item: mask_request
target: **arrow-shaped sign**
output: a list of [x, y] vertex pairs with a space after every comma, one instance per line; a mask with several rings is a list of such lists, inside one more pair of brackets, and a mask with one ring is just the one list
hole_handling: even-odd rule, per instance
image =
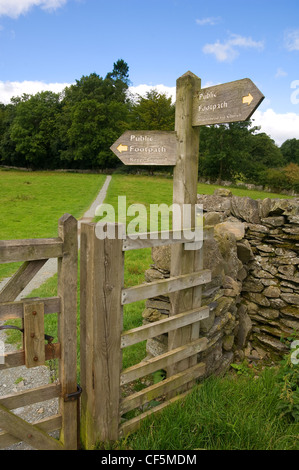
[[148, 165], [173, 166], [176, 164], [177, 152], [177, 138], [175, 132], [157, 131], [141, 131], [126, 131], [111, 147], [111, 149], [118, 158], [126, 165]]
[[264, 96], [251, 80], [246, 78], [244, 79], [199, 90], [195, 95], [193, 101], [193, 106], [192, 125], [196, 126], [217, 124], [241, 121], [245, 121], [249, 119], [264, 98]]

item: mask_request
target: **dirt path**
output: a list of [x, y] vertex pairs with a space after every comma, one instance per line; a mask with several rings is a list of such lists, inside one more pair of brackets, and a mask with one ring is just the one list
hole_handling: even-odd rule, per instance
[[[25, 366], [0, 371], [0, 396], [10, 395], [13, 391], [15, 393], [50, 383], [51, 379], [51, 370], [46, 366], [27, 369]], [[54, 399], [21, 408], [14, 410], [14, 413], [30, 422], [34, 422], [55, 414], [58, 412], [58, 399]], [[16, 299], [19, 300], [29, 295], [32, 291], [40, 286], [57, 272], [57, 259], [50, 259]], [[95, 214], [95, 210], [98, 205], [102, 204], [106, 196], [107, 190], [111, 180], [111, 176], [107, 176], [105, 182], [96, 198], [80, 220], [78, 222], [78, 240], [80, 248], [80, 228], [82, 222], [91, 222]], [[5, 450], [33, 450], [27, 443], [20, 442], [9, 447]], [[15, 350], [15, 346], [5, 343], [5, 353]], [[5, 342], [6, 334], [5, 330], [0, 330], [0, 340]], [[0, 282], [0, 291], [4, 286], [8, 279]]]

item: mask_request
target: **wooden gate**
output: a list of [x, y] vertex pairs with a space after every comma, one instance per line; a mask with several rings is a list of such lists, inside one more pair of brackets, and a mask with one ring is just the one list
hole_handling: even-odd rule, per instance
[[[197, 262], [188, 269], [192, 272], [124, 289], [124, 254], [127, 250], [170, 244], [183, 246], [187, 241], [183, 237], [179, 240], [171, 234], [168, 240], [162, 239], [161, 232], [158, 239], [140, 239], [135, 240], [118, 238], [119, 225], [115, 225], [116, 238], [97, 239], [97, 226], [93, 224], [81, 224], [80, 284], [81, 288], [81, 328], [80, 333], [81, 355], [81, 383], [82, 387], [81, 412], [81, 437], [86, 449], [91, 449], [99, 441], [114, 441], [135, 430], [147, 415], [159, 411], [182, 396], [181, 392], [185, 393], [194, 384], [194, 380], [204, 374], [205, 366], [197, 361], [197, 355], [207, 347], [207, 338], [199, 338], [199, 321], [209, 316], [209, 307], [201, 307], [201, 286], [211, 281], [211, 271], [202, 269], [202, 250], [197, 251]], [[175, 308], [169, 318], [128, 331], [123, 331], [123, 306], [129, 303], [166, 294], [174, 295], [183, 291], [191, 302], [184, 302], [188, 309], [176, 313]], [[123, 348], [168, 332], [180, 335], [180, 342], [169, 339], [169, 352], [145, 361], [124, 370], [122, 368], [122, 352]], [[167, 378], [161, 382], [150, 386], [139, 392], [123, 397], [122, 386], [161, 369], [167, 369]], [[122, 416], [129, 411], [140, 407], [162, 395], [167, 396], [166, 401], [154, 408], [122, 423]], [[211, 231], [207, 230], [203, 238], [212, 236]], [[195, 244], [193, 250], [201, 247]]]
[[[77, 220], [66, 213], [59, 221], [58, 230], [58, 238], [0, 241], [0, 263], [25, 262], [0, 292], [0, 321], [6, 321], [13, 318], [21, 318], [23, 325], [23, 347], [21, 351], [6, 354], [0, 364], [0, 370], [24, 365], [33, 367], [44, 364], [47, 359], [59, 359], [59, 377], [58, 382], [0, 398], [0, 449], [20, 441], [25, 441], [35, 449], [50, 450], [77, 449], [77, 404], [73, 397], [77, 398], [77, 381], [76, 377], [77, 363], [76, 321], [77, 315], [77, 267], [78, 249]], [[14, 301], [49, 258], [58, 258], [58, 287], [57, 298], [37, 298]], [[59, 397], [59, 414], [31, 424], [14, 414], [11, 410], [38, 402]], [[44, 315], [58, 313], [58, 343], [52, 343], [50, 337], [45, 345]], [[60, 440], [54, 439], [48, 433], [60, 429]]]

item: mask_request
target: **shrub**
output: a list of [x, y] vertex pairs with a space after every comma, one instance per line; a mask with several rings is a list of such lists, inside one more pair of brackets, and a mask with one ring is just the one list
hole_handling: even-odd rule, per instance
[[289, 184], [288, 179], [284, 172], [280, 169], [275, 168], [271, 168], [264, 171], [260, 174], [259, 182], [265, 186], [268, 186], [274, 189], [280, 190], [281, 189], [289, 189]]
[[[299, 362], [298, 358], [299, 354], [299, 349], [291, 351], [284, 359], [281, 363], [277, 378], [277, 386], [280, 392], [280, 399], [277, 406], [281, 415], [292, 421], [299, 422]], [[299, 342], [295, 341], [293, 346], [299, 344]]]
[[286, 167], [282, 168], [271, 168], [264, 171], [260, 173], [259, 177], [259, 181], [262, 185], [270, 187], [274, 189], [279, 190], [283, 189], [299, 191], [299, 166], [294, 163], [289, 163]]

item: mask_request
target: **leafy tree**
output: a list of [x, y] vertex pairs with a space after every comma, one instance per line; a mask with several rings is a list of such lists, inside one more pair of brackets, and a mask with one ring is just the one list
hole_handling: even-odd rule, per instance
[[250, 122], [242, 122], [240, 123], [233, 123], [202, 127], [200, 134], [200, 148], [199, 173], [202, 175], [218, 181], [225, 179], [233, 180], [241, 175], [241, 165], [249, 156], [248, 145], [249, 137], [253, 131], [248, 129]]
[[289, 139], [284, 142], [281, 146], [280, 149], [283, 156], [286, 162], [287, 163], [291, 162], [299, 164], [299, 139]]
[[88, 76], [84, 76], [73, 85], [65, 89], [64, 93], [63, 106], [59, 124], [62, 146], [60, 154], [62, 160], [73, 166], [84, 168], [103, 168], [112, 167], [118, 164], [118, 160], [109, 149], [125, 128], [128, 117], [129, 103], [126, 92], [128, 88], [128, 65], [121, 60], [114, 64], [113, 71], [107, 75], [104, 79], [93, 73]]
[[16, 106], [14, 119], [10, 127], [10, 135], [11, 141], [15, 143], [16, 151], [21, 154], [29, 166], [37, 168], [54, 168], [57, 164], [57, 158], [55, 144], [57, 133], [57, 118], [60, 108], [60, 95], [49, 91], [44, 91], [33, 96], [25, 95], [20, 99], [15, 100]]
[[106, 75], [106, 80], [111, 80], [113, 86], [119, 95], [119, 98], [125, 100], [128, 87], [130, 83], [129, 76], [129, 66], [124, 60], [120, 59], [115, 63], [113, 65], [113, 71]]
[[299, 190], [299, 165], [291, 162], [287, 166], [279, 168], [270, 168], [260, 173], [260, 180], [264, 185], [277, 190], [285, 189], [289, 190], [294, 189], [297, 193]]
[[1, 123], [0, 152], [0, 160], [2, 164], [22, 167], [26, 167], [26, 162], [25, 157], [16, 151], [16, 147], [15, 143], [11, 140], [10, 133], [10, 128], [12, 124], [16, 114], [16, 104], [13, 97], [10, 104], [1, 106]]
[[250, 121], [202, 127], [200, 134], [200, 147], [199, 174], [219, 181], [224, 179], [233, 180], [240, 179], [257, 182], [261, 172], [270, 167], [280, 167], [283, 163], [283, 159], [280, 151], [271, 138], [263, 133], [257, 133], [259, 127], [251, 127]]
[[175, 105], [171, 103], [171, 98], [168, 98], [166, 94], [161, 94], [154, 90], [147, 92], [145, 97], [139, 95], [132, 107], [130, 122], [131, 127], [137, 130], [157, 130], [172, 131], [174, 130], [175, 116]]
[[242, 171], [247, 181], [259, 182], [260, 174], [268, 168], [278, 168], [282, 166], [284, 162], [282, 154], [280, 150], [272, 139], [266, 133], [259, 133], [255, 134], [251, 134], [248, 144], [249, 156], [242, 166]]
[[291, 162], [287, 166], [283, 168], [283, 171], [287, 178], [289, 182], [291, 188], [296, 190], [298, 193], [299, 189], [299, 165]]

